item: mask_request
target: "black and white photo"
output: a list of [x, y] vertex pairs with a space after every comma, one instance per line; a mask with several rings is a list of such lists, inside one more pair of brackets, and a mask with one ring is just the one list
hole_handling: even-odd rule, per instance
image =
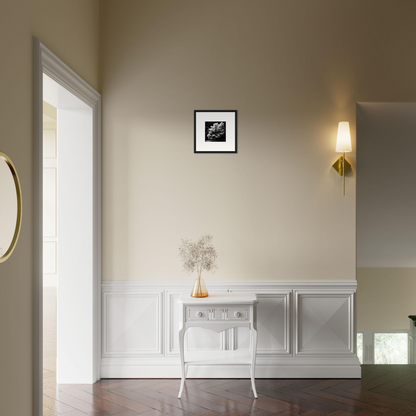
[[237, 153], [237, 110], [194, 110], [194, 153]]
[[205, 133], [206, 131], [205, 140], [207, 142], [226, 142], [226, 122], [224, 121], [218, 121], [214, 122], [210, 121], [206, 121], [208, 122], [205, 122]]

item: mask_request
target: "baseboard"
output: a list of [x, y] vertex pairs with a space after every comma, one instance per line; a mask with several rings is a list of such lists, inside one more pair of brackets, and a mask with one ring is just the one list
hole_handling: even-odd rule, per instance
[[[297, 360], [291, 360], [285, 364], [272, 364], [263, 360], [256, 365], [256, 378], [361, 378], [361, 367], [357, 359], [353, 359], [321, 363], [313, 363], [293, 362]], [[163, 364], [163, 360], [159, 361], [159, 364], [150, 365], [144, 363], [138, 364], [133, 361], [126, 360], [125, 362], [113, 362], [106, 360], [102, 365], [102, 378], [181, 378], [181, 370], [178, 359], [175, 364], [169, 363]], [[188, 372], [187, 378], [250, 378], [248, 366], [236, 365], [229, 365], [227, 366], [190, 366]]]

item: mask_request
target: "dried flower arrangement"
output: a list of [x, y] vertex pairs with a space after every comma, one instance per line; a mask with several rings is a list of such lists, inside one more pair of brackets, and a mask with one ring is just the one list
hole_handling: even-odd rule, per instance
[[202, 271], [215, 271], [217, 268], [216, 261], [217, 257], [217, 253], [212, 243], [213, 237], [210, 235], [203, 235], [197, 242], [187, 239], [182, 241], [182, 243], [179, 249], [179, 255], [183, 262], [183, 267], [186, 272], [191, 273], [196, 270], [198, 274], [198, 277], [195, 282], [191, 296], [198, 297], [207, 297], [208, 295], [204, 282], [201, 278]]

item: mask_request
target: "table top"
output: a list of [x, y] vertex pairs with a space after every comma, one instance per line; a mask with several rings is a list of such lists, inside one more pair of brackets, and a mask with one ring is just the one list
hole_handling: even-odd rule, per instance
[[178, 300], [178, 303], [186, 305], [204, 305], [245, 304], [257, 304], [258, 300], [256, 294], [251, 292], [226, 292], [228, 293], [212, 294], [205, 298], [196, 298], [192, 297], [189, 293], [182, 293]]

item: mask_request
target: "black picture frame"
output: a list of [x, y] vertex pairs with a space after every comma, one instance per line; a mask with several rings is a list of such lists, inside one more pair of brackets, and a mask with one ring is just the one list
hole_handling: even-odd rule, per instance
[[194, 110], [194, 153], [237, 153], [237, 110]]

